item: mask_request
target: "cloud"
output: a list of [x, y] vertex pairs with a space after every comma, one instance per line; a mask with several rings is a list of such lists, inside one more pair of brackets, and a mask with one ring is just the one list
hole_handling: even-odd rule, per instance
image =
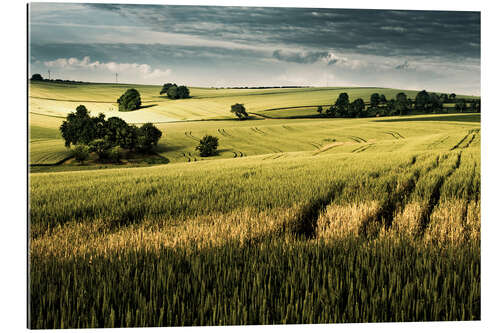
[[122, 74], [122, 73], [139, 75], [143, 78], [147, 78], [151, 79], [169, 76], [171, 73], [170, 69], [163, 70], [158, 68], [154, 69], [149, 64], [125, 63], [109, 62], [91, 61], [90, 56], [85, 56], [80, 60], [74, 57], [68, 58], [60, 58], [53, 60], [44, 62], [44, 65], [49, 68], [54, 68], [68, 70], [79, 70], [102, 71], [107, 71], [111, 73], [115, 73]]
[[332, 52], [322, 51], [303, 51], [299, 52], [289, 51], [285, 51], [280, 49], [273, 52], [272, 57], [276, 59], [281, 61], [292, 62], [302, 64], [311, 64], [320, 62], [329, 65], [333, 65], [339, 63], [348, 63], [346, 58], [339, 57]]

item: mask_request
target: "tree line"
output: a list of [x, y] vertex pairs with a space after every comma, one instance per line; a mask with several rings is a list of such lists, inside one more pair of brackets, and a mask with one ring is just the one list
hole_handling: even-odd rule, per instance
[[322, 106], [318, 106], [317, 111], [321, 115], [329, 117], [346, 118], [383, 116], [404, 115], [408, 114], [412, 111], [420, 111], [426, 113], [438, 113], [444, 111], [443, 103], [454, 103], [454, 109], [459, 112], [464, 112], [468, 110], [475, 112], [480, 112], [480, 99], [474, 99], [468, 100], [461, 98], [457, 98], [455, 94], [443, 94], [429, 93], [425, 90], [419, 91], [413, 101], [403, 92], [398, 93], [395, 98], [388, 100], [384, 94], [374, 93], [370, 96], [370, 100], [367, 104], [362, 98], [358, 98], [351, 102], [346, 91], [340, 94], [334, 104], [325, 110]]

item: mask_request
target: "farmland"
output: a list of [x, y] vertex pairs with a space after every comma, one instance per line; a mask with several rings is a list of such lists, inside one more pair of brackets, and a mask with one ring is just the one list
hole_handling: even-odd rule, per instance
[[[115, 100], [128, 86], [97, 84], [65, 85], [34, 82], [30, 90], [30, 164], [45, 164], [30, 174], [30, 325], [34, 328], [113, 327], [243, 324], [322, 323], [447, 320], [480, 320], [480, 114], [419, 115], [357, 119], [295, 118], [313, 113], [316, 105], [331, 105], [340, 92], [347, 91], [352, 99], [361, 97], [367, 101], [374, 90], [393, 98], [400, 90], [380, 88], [191, 89], [192, 99], [172, 101], [158, 96], [159, 86], [138, 86], [146, 108], [131, 112], [117, 112]], [[82, 103], [94, 114], [100, 112], [136, 123], [152, 121], [164, 132], [156, 152], [169, 163], [145, 167], [111, 167], [105, 170], [67, 165], [52, 166], [70, 157], [58, 130], [64, 116]], [[200, 138], [207, 134], [219, 137], [219, 156], [202, 158], [193, 150]], [[243, 102], [253, 117], [245, 121], [234, 120], [229, 112], [230, 104]], [[405, 91], [412, 98], [417, 91]]]

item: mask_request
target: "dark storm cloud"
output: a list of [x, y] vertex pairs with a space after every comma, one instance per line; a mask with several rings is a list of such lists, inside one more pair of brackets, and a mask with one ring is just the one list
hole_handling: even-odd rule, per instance
[[179, 33], [245, 43], [281, 43], [306, 48], [334, 49], [345, 52], [350, 51], [363, 54], [387, 56], [424, 56], [428, 55], [455, 58], [471, 57], [480, 58], [480, 12], [410, 11], [328, 9], [226, 7], [134, 5], [115, 5], [89, 4], [93, 8], [114, 12], [133, 20], [138, 20], [155, 31]]
[[62, 58], [81, 58], [88, 56], [93, 59], [97, 59], [102, 62], [146, 63], [154, 66], [159, 65], [189, 64], [190, 62], [194, 64], [199, 64], [201, 56], [206, 64], [211, 61], [230, 60], [238, 59], [241, 61], [259, 59], [263, 56], [259, 52], [252, 50], [229, 49], [217, 47], [197, 46], [166, 45], [162, 44], [135, 44], [113, 43], [46, 43], [40, 44], [32, 42], [30, 51], [32, 59], [40, 61], [47, 61]]

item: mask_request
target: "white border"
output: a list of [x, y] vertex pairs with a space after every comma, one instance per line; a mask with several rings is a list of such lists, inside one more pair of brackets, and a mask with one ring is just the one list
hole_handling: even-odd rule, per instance
[[[96, 1], [70, 1], [81, 2], [160, 4], [302, 7], [437, 10], [465, 10], [482, 11], [482, 77], [481, 81], [482, 109], [482, 304], [482, 320], [478, 322], [379, 324], [312, 325], [260, 326], [185, 328], [167, 328], [174, 332], [230, 332], [234, 331], [249, 332], [255, 330], [287, 332], [311, 329], [322, 331], [342, 331], [398, 332], [402, 330], [411, 332], [452, 330], [456, 331], [489, 330], [500, 327], [498, 305], [500, 300], [499, 287], [499, 227], [500, 221], [497, 211], [498, 173], [500, 158], [499, 140], [500, 112], [498, 100], [498, 64], [500, 60], [498, 36], [500, 18], [497, 4], [492, 1], [430, 1], [426, 0], [408, 2], [381, 0], [375, 2], [356, 0], [338, 2], [313, 0], [307, 1], [276, 0], [234, 1], [211, 0], [205, 1], [142, 1], [138, 0]], [[1, 128], [2, 166], [2, 206], [0, 240], [1, 251], [0, 290], [0, 327], [7, 332], [26, 331], [26, 141], [26, 77], [26, 3], [10, 1], [1, 3], [2, 45], [1, 57], [4, 70], [2, 84], [2, 102], [3, 124]], [[134, 329], [133, 332], [159, 331], [164, 329]], [[84, 332], [105, 332], [109, 330], [87, 330]], [[80, 332], [74, 329], [67, 332]], [[54, 0], [51, 2], [68, 2]]]

